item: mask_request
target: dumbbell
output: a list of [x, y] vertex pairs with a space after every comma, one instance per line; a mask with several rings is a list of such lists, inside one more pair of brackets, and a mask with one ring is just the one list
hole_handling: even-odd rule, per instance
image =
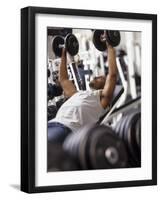
[[53, 52], [54, 52], [56, 56], [61, 57], [62, 53], [62, 49], [65, 48], [66, 48], [67, 52], [72, 56], [74, 56], [78, 53], [79, 49], [79, 44], [77, 39], [75, 35], [68, 33], [70, 34], [67, 34], [65, 38], [61, 36], [58, 35], [53, 38], [52, 46]]
[[82, 128], [78, 131], [78, 132], [70, 134], [65, 140], [63, 144], [63, 149], [74, 159], [76, 163], [78, 163], [80, 168], [85, 170], [88, 169], [101, 169], [118, 168], [122, 168], [127, 166], [127, 155], [126, 150], [124, 144], [121, 139], [118, 138], [111, 128], [104, 125], [89, 125]]
[[122, 117], [122, 118], [117, 124], [115, 128], [115, 131], [117, 135], [118, 136], [124, 141], [127, 149], [128, 154], [129, 164], [132, 167], [139, 167], [141, 164], [141, 114], [139, 110], [134, 110]]
[[48, 148], [47, 155], [47, 170], [48, 172], [61, 171], [70, 171], [77, 170], [79, 169], [77, 165], [71, 157], [63, 150], [61, 145], [59, 144], [54, 144], [48, 143], [48, 145], [47, 150]]
[[54, 98], [54, 97], [61, 96], [63, 92], [63, 90], [61, 86], [59, 85], [48, 83], [48, 100], [50, 100]]
[[59, 127], [57, 124], [49, 123], [48, 124], [48, 133], [47, 152], [47, 168], [49, 172], [54, 171], [64, 171], [80, 169], [79, 168], [74, 160], [68, 153], [63, 150], [62, 145], [63, 142], [66, 137], [70, 134], [70, 130], [64, 128], [64, 131], [62, 131], [63, 125], [59, 124]]
[[121, 39], [120, 32], [115, 30], [111, 31], [113, 30], [95, 30], [93, 33], [93, 42], [95, 47], [100, 51], [105, 51], [107, 48], [106, 42], [110, 45], [114, 47], [115, 47], [119, 45]]

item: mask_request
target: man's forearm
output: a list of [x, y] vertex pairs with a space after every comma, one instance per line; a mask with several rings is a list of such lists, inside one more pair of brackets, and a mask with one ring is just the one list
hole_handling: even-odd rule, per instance
[[61, 55], [61, 60], [59, 72], [59, 79], [60, 83], [63, 81], [68, 79], [67, 64], [67, 60], [66, 53], [65, 49], [63, 49], [62, 56]]
[[108, 74], [106, 80], [105, 86], [107, 89], [105, 90], [109, 91], [110, 94], [114, 89], [116, 83], [117, 77], [117, 71], [116, 56], [115, 49], [113, 47], [109, 46], [107, 52], [108, 50], [108, 65], [109, 69]]
[[117, 71], [116, 56], [115, 49], [113, 47], [109, 46], [108, 49], [108, 61], [109, 71], [108, 76], [115, 77], [113, 76], [117, 76]]
[[101, 99], [102, 106], [105, 108], [109, 105], [110, 105], [111, 100], [112, 98], [116, 83], [117, 79], [117, 71], [116, 58], [115, 49], [110, 46], [109, 48], [108, 46], [108, 62], [109, 70], [106, 80], [104, 88], [102, 92]]

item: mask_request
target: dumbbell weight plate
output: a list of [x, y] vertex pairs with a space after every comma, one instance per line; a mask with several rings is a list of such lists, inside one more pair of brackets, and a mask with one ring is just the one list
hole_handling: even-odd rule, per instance
[[134, 111], [128, 116], [128, 120], [126, 122], [124, 130], [124, 138], [128, 147], [128, 148], [130, 152], [131, 157], [132, 155], [133, 160], [137, 166], [137, 163], [139, 163], [139, 160], [137, 152], [136, 142], [135, 138], [136, 140], [136, 131], [135, 127], [136, 125], [136, 121], [139, 115], [139, 111]]
[[88, 125], [84, 127], [83, 127], [81, 132], [80, 133], [81, 136], [79, 140], [80, 142], [79, 148], [78, 151], [80, 163], [82, 168], [84, 169], [88, 169], [92, 168], [89, 162], [88, 161], [88, 153], [87, 153], [89, 146], [88, 147], [89, 137], [92, 132], [90, 131], [94, 128], [92, 127], [97, 127], [94, 125]]
[[88, 139], [89, 131], [90, 130], [92, 126], [90, 125], [82, 127], [80, 130], [76, 131], [78, 132], [73, 133], [66, 138], [63, 144], [63, 149], [71, 155], [74, 160], [78, 163], [82, 170], [83, 169], [87, 169], [89, 168], [87, 164], [86, 157], [86, 151], [87, 143]]
[[138, 146], [139, 149], [141, 149], [141, 118], [139, 118], [136, 125], [136, 142]]
[[140, 113], [137, 113], [133, 118], [131, 122], [130, 130], [128, 131], [132, 134], [129, 134], [129, 139], [131, 139], [131, 145], [132, 149], [130, 150], [133, 150], [132, 154], [136, 161], [136, 166], [140, 166], [141, 156], [141, 152], [139, 147], [138, 146], [136, 139], [137, 129], [136, 131], [137, 125], [136, 127], [137, 123], [139, 117], [140, 119]]
[[68, 53], [72, 56], [74, 56], [78, 53], [79, 49], [79, 43], [76, 37], [74, 37], [76, 36], [72, 34], [68, 34], [65, 39], [65, 46]]
[[60, 45], [64, 45], [64, 38], [62, 36], [56, 35], [58, 36], [54, 36], [52, 44], [53, 53], [54, 52], [56, 56], [61, 57], [62, 53], [62, 47], [60, 47]]
[[100, 51], [105, 51], [107, 49], [106, 42], [105, 41], [101, 41], [101, 35], [105, 34], [104, 33], [104, 31], [102, 30], [95, 30], [93, 33], [93, 43], [97, 50], [98, 49]]
[[127, 142], [125, 136], [126, 130], [125, 126], [128, 120], [128, 116], [130, 115], [123, 115], [121, 120], [119, 121], [119, 125], [118, 123], [116, 127], [117, 130], [117, 134], [122, 141], [124, 142], [126, 150], [127, 150], [128, 160], [128, 166], [126, 167], [130, 167], [134, 165], [133, 160], [131, 157], [130, 153], [129, 152]]
[[48, 172], [57, 171], [66, 171], [77, 170], [78, 168], [77, 164], [74, 161], [64, 150], [63, 152], [62, 145], [60, 144], [52, 144], [48, 143], [48, 157], [47, 155], [48, 160], [47, 169], [48, 167]]
[[[125, 142], [128, 154], [129, 162], [130, 166], [136, 166], [136, 162], [138, 163], [139, 158], [138, 160], [140, 153], [139, 155], [138, 147], [136, 147], [135, 130], [135, 120], [134, 122], [130, 121], [133, 120], [134, 116], [139, 112], [135, 110], [136, 111], [133, 111], [129, 114], [127, 114], [124, 116], [122, 118], [118, 123], [116, 126], [116, 131], [119, 138]], [[130, 131], [128, 131], [129, 129], [130, 126]]]
[[121, 138], [127, 143], [128, 142], [127, 139], [127, 130], [130, 123], [131, 119], [133, 116], [134, 115], [134, 111], [130, 111], [132, 112], [128, 113], [124, 116], [123, 123], [123, 128], [122, 126], [120, 131], [121, 133]]
[[117, 136], [119, 136], [119, 132], [121, 121], [122, 123], [122, 117], [117, 123], [115, 127], [114, 126], [114, 130]]
[[112, 129], [108, 127], [101, 125], [103, 126], [96, 127], [92, 130], [90, 130], [94, 132], [91, 135], [89, 143], [88, 152], [89, 150], [89, 158], [92, 168], [97, 169], [119, 168], [120, 168], [128, 166], [127, 165], [127, 155], [125, 147], [123, 143], [115, 134], [112, 130]]
[[123, 140], [125, 140], [124, 135], [125, 124], [126, 124], [128, 117], [126, 114], [125, 116], [123, 116], [120, 124], [119, 131], [119, 137]]
[[118, 31], [114, 31], [108, 30], [107, 32], [106, 30], [107, 40], [108, 44], [109, 44], [114, 47], [118, 46], [120, 42], [121, 38], [120, 36], [120, 32]]

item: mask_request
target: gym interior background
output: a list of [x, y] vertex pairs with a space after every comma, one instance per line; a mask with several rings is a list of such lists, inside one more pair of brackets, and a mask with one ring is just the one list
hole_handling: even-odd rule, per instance
[[[116, 59], [118, 70], [118, 75], [117, 82], [110, 109], [100, 119], [95, 127], [84, 128], [77, 134], [71, 133], [62, 143], [48, 144], [47, 167], [47, 172], [60, 171], [83, 170], [137, 167], [141, 167], [141, 32], [119, 31], [120, 35], [120, 40], [116, 46], [115, 44], [116, 54]], [[73, 57], [68, 53], [67, 66], [69, 79], [73, 82], [78, 91], [81, 90], [90, 90], [89, 83], [94, 77], [108, 74], [108, 56], [106, 52], [98, 49], [94, 39], [95, 30], [77, 29], [48, 27], [47, 32], [47, 71], [48, 81], [47, 85], [48, 91], [47, 97], [48, 101], [47, 110], [47, 116], [48, 122], [56, 116], [56, 114], [63, 103], [67, 100], [58, 81], [58, 77], [60, 62], [61, 61], [59, 49], [54, 49], [53, 43], [57, 45], [54, 41], [56, 37], [66, 38], [68, 34], [73, 34], [78, 41], [79, 47], [77, 51]]]

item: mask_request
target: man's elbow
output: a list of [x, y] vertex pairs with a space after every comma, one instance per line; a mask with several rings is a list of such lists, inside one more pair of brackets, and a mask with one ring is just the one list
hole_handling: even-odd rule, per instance
[[117, 73], [112, 73], [114, 74], [110, 74], [110, 77], [114, 79], [117, 79]]

